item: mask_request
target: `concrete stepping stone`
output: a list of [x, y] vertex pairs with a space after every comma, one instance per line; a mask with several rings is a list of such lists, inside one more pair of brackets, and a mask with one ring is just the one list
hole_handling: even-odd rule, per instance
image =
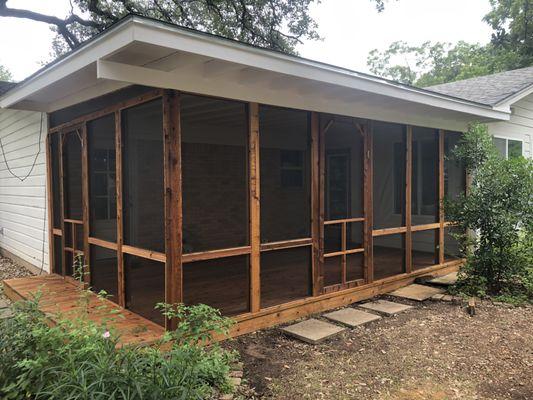
[[396, 303], [390, 301], [382, 300], [376, 300], [376, 301], [365, 303], [358, 306], [360, 307], [378, 312], [387, 316], [392, 316], [396, 314], [400, 313], [412, 308], [412, 306]]
[[436, 285], [445, 286], [449, 286], [454, 285], [457, 281], [457, 277], [458, 273], [456, 272], [452, 272], [452, 273], [429, 280], [428, 283]]
[[373, 314], [352, 308], [346, 308], [322, 315], [328, 319], [353, 328], [362, 325], [366, 324], [373, 321], [381, 319], [380, 315]]
[[412, 284], [396, 290], [388, 294], [392, 296], [418, 301], [423, 301], [428, 299], [437, 294], [441, 294], [445, 292], [444, 289], [432, 287], [424, 285], [416, 284]]
[[282, 328], [281, 331], [286, 334], [311, 344], [317, 344], [345, 330], [345, 328], [315, 319], [310, 319]]
[[8, 308], [10, 305], [6, 300], [0, 299], [0, 309]]

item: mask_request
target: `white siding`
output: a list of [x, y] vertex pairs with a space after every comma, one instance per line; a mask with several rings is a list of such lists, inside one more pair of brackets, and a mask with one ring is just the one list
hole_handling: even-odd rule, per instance
[[[45, 140], [47, 131], [46, 127], [47, 121], [46, 116], [36, 112], [0, 109], [0, 138], [4, 152], [0, 152], [0, 247], [10, 252], [38, 268], [49, 271], [48, 254], [48, 232], [46, 205], [46, 182], [45, 171], [46, 155]], [[35, 165], [29, 177], [22, 182], [12, 174], [22, 178], [28, 175], [35, 160]], [[39, 136], [41, 132], [41, 142], [39, 150]]]
[[489, 132], [494, 136], [517, 140], [521, 140], [523, 143], [523, 153], [525, 157], [533, 158], [533, 140], [533, 94], [520, 100], [512, 105], [512, 113], [510, 121], [505, 122], [489, 123]]

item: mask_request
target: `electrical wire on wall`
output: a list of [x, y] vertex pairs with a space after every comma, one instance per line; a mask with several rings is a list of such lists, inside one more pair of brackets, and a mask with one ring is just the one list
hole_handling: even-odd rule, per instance
[[[0, 136], [0, 148], [4, 162], [5, 162], [8, 172], [15, 178], [22, 182], [23, 182], [30, 177], [34, 170], [39, 156], [42, 150], [42, 138], [44, 117], [44, 113], [40, 113], [40, 124], [38, 144], [38, 150], [33, 161], [29, 171], [25, 176], [18, 176], [11, 168], [8, 163], [7, 156], [6, 158], [3, 142]], [[43, 215], [42, 243], [41, 256], [41, 261], [40, 274], [42, 274], [44, 269], [45, 243], [46, 235], [46, 223], [47, 201], [47, 186], [45, 183], [45, 201]]]

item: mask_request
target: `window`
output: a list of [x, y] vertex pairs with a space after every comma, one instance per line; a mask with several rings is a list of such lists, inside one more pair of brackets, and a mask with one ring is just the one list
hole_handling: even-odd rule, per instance
[[508, 159], [511, 158], [515, 158], [519, 157], [523, 155], [523, 142], [519, 140], [514, 140], [505, 138], [497, 137], [493, 137], [493, 142], [495, 146], [499, 152], [503, 157]]
[[280, 154], [281, 160], [280, 159], [281, 177], [281, 186], [284, 188], [302, 188], [304, 181], [303, 152], [296, 150], [282, 150]]

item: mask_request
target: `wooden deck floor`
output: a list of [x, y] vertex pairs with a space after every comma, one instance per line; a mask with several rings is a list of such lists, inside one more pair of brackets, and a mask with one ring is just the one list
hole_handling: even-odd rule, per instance
[[[86, 311], [90, 320], [100, 323], [104, 322], [120, 334], [120, 345], [148, 345], [153, 343], [163, 335], [164, 331], [163, 327], [136, 314], [121, 308], [111, 301], [99, 298], [96, 294], [89, 292], [88, 296], [79, 290], [79, 286], [71, 280], [67, 280], [55, 274], [13, 279], [3, 281], [5, 295], [13, 301], [33, 298], [39, 291], [41, 295], [39, 307], [53, 324], [61, 314], [67, 317]], [[110, 310], [118, 310], [116, 314], [110, 314]]]

